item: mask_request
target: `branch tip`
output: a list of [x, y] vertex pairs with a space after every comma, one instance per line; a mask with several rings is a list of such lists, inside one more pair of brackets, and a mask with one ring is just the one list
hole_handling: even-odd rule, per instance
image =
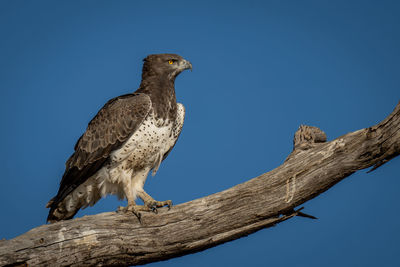
[[300, 207], [299, 209], [295, 210], [292, 211], [297, 214], [296, 215], [296, 216], [312, 219], [318, 219], [318, 218], [312, 215], [305, 213], [304, 213], [300, 211], [304, 209], [304, 207]]

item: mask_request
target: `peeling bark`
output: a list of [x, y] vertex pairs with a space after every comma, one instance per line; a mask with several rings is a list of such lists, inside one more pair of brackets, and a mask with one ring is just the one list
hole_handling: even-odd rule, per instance
[[0, 241], [0, 266], [88, 266], [92, 265], [105, 266], [138, 265], [167, 259], [203, 250], [250, 234], [264, 228], [269, 227], [296, 216], [313, 217], [294, 209], [325, 191], [343, 179], [356, 171], [370, 167], [374, 170], [400, 154], [400, 102], [391, 114], [377, 125], [346, 134], [330, 142], [326, 142], [326, 136], [319, 128], [301, 125], [294, 138], [294, 149], [282, 165], [271, 171], [224, 191], [172, 207], [169, 211], [165, 208], [159, 210], [158, 214], [144, 213], [140, 224], [135, 215], [118, 214], [111, 212], [64, 221], [35, 228], [26, 233], [8, 241]]

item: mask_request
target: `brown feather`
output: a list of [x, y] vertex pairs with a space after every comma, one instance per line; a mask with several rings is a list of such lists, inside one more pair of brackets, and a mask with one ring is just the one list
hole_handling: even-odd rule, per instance
[[[68, 160], [66, 164], [66, 169], [61, 181], [59, 190], [57, 194], [49, 205], [51, 209], [48, 220], [52, 220], [51, 215], [58, 205], [66, 196], [100, 169], [106, 161], [112, 151], [119, 148], [141, 124], [151, 109], [151, 101], [148, 95], [137, 93], [120, 96], [108, 101], [98, 113], [90, 122], [85, 133], [79, 139], [75, 146], [75, 152]], [[113, 131], [106, 137], [102, 132], [111, 127], [115, 129], [119, 129], [119, 131]]]
[[[110, 154], [121, 147], [138, 128], [149, 114], [151, 112], [157, 120], [166, 121], [175, 121], [177, 114], [177, 106], [174, 87], [175, 78], [182, 70], [171, 72], [166, 63], [171, 58], [184, 60], [179, 55], [171, 54], [160, 54], [158, 55], [150, 55], [144, 59], [142, 75], [142, 81], [139, 88], [135, 93], [120, 96], [110, 100], [103, 107], [89, 123], [86, 131], [78, 140], [74, 147], [75, 151], [67, 161], [65, 172], [62, 178], [58, 192], [56, 196], [50, 200], [47, 206], [51, 208], [47, 221], [55, 221], [72, 218], [81, 206], [76, 207], [73, 213], [64, 214], [62, 208], [58, 209], [60, 203], [73, 191], [104, 166], [108, 162]], [[164, 159], [170, 151], [168, 151], [163, 158]]]

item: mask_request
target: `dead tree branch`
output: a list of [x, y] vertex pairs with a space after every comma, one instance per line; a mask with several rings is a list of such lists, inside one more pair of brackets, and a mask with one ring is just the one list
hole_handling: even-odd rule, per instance
[[327, 143], [325, 133], [315, 127], [301, 126], [295, 135], [293, 151], [282, 165], [271, 171], [224, 191], [172, 207], [169, 211], [165, 208], [160, 210], [158, 214], [143, 213], [141, 225], [135, 216], [110, 212], [37, 227], [22, 235], [7, 241], [0, 241], [0, 265], [19, 266], [67, 266], [112, 265], [116, 266], [127, 265], [136, 265], [163, 260], [207, 249], [222, 243], [242, 237], [264, 228], [272, 226], [295, 216], [308, 216], [295, 208], [325, 191], [346, 177], [359, 170], [370, 167], [377, 168], [400, 154], [400, 102], [391, 114], [377, 125], [349, 133]]

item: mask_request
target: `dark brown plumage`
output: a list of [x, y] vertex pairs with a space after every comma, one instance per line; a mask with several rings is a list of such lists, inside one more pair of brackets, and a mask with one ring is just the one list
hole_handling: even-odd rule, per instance
[[[139, 214], [135, 207], [139, 207], [133, 201], [136, 195], [144, 197], [145, 204], [154, 200], [146, 197], [149, 196], [139, 187], [132, 193], [128, 187], [132, 187], [131, 182], [126, 174], [127, 158], [132, 169], [132, 183], [140, 173], [140, 179], [145, 180], [143, 173], [151, 169], [157, 169], [159, 164], [171, 150], [179, 135], [183, 122], [184, 111], [183, 106], [179, 109], [180, 113], [177, 117], [178, 109], [175, 93], [174, 84], [175, 79], [184, 69], [191, 68], [191, 64], [178, 55], [172, 54], [159, 54], [146, 57], [143, 64], [142, 81], [138, 90], [134, 93], [120, 96], [108, 101], [93, 119], [89, 122], [86, 132], [80, 137], [75, 146], [75, 150], [66, 163], [66, 169], [61, 181], [58, 193], [47, 205], [50, 209], [47, 220], [51, 222], [66, 219], [72, 218], [80, 208], [92, 205], [103, 195], [111, 192], [128, 199], [128, 206], [134, 214]], [[158, 136], [158, 131], [169, 131], [177, 138], [173, 140], [167, 139], [161, 142], [171, 144], [166, 147], [155, 142], [164, 137], [164, 132]], [[153, 124], [152, 132], [153, 140], [136, 138], [134, 134], [139, 131], [148, 131]], [[145, 142], [151, 152], [145, 152], [135, 147], [141, 147], [141, 142]], [[114, 182], [124, 184], [122, 189], [116, 186]], [[142, 163], [134, 161], [143, 156]], [[125, 155], [129, 149], [133, 151]], [[108, 182], [108, 188], [104, 189]], [[147, 207], [153, 209], [157, 207]]]

